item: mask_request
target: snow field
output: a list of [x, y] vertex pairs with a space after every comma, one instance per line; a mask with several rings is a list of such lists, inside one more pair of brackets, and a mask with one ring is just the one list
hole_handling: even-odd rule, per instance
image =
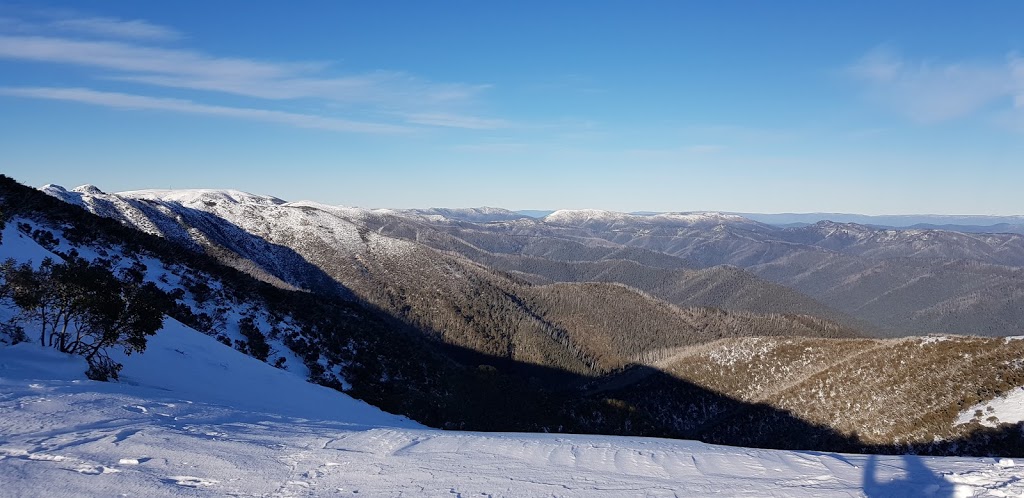
[[687, 441], [583, 435], [472, 433], [430, 430], [247, 357], [201, 334], [171, 322], [153, 339], [147, 353], [126, 358], [121, 383], [100, 383], [84, 379], [82, 361], [29, 343], [0, 348], [0, 483], [0, 496], [565, 496], [826, 496], [1020, 496], [1024, 491], [1023, 472], [1007, 459], [853, 455], [732, 448]]

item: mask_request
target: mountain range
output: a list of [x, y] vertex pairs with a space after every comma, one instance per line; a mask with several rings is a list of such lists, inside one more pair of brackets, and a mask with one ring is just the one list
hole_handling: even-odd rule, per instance
[[[353, 242], [360, 230], [411, 244], [457, 254], [490, 268], [506, 271], [534, 283], [593, 281], [620, 282], [680, 306], [712, 306], [753, 312], [810, 314], [888, 336], [915, 333], [949, 333], [993, 336], [1019, 333], [1024, 307], [1020, 291], [1024, 278], [1024, 236], [915, 229], [883, 229], [851, 223], [822, 222], [802, 227], [780, 228], [736, 215], [713, 213], [634, 215], [594, 210], [556, 211], [539, 220], [501, 209], [370, 210], [325, 206], [314, 203], [286, 203], [278, 199], [199, 191], [179, 192], [143, 191], [101, 196], [89, 187], [70, 192], [50, 187], [47, 192], [156, 234], [163, 234], [187, 244], [202, 244], [205, 237], [244, 260], [256, 261], [261, 272], [309, 288], [309, 272], [290, 274], [281, 265], [288, 259], [270, 249], [254, 251], [232, 246], [233, 241], [260, 236], [278, 245], [306, 247], [309, 242], [294, 244], [294, 238], [309, 238], [294, 223], [319, 223], [348, 239], [322, 242], [327, 252]], [[289, 221], [277, 225], [252, 226], [254, 219], [275, 220]], [[218, 227], [212, 218], [223, 219], [240, 228]], [[320, 267], [322, 258], [310, 253], [305, 258]], [[297, 222], [297, 209], [312, 219]], [[193, 235], [183, 233], [179, 220], [192, 229]]]
[[[987, 215], [938, 215], [930, 214], [908, 215], [865, 215], [846, 213], [751, 213], [735, 212], [731, 214], [764, 223], [784, 227], [799, 227], [814, 224], [823, 221], [830, 221], [842, 223], [852, 223], [881, 228], [933, 229], [974, 233], [1011, 233], [1024, 234], [1024, 215], [1007, 216]], [[556, 210], [517, 210], [515, 213], [533, 218], [544, 218]], [[628, 214], [648, 216], [665, 214], [660, 212], [642, 211]]]

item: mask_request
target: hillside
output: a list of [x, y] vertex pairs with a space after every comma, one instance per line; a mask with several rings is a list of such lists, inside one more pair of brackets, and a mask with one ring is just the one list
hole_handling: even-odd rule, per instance
[[[1024, 452], [1020, 431], [1024, 418], [996, 419], [993, 426], [1005, 423], [1014, 430], [985, 433], [978, 424], [958, 422], [979, 402], [1024, 385], [1024, 341], [1017, 340], [938, 336], [880, 340], [873, 339], [753, 338], [729, 338], [697, 346], [676, 349], [661, 356], [594, 387], [604, 395], [624, 400], [639, 410], [657, 414], [655, 418], [682, 434], [704, 434], [712, 440], [734, 440], [740, 428], [749, 423], [742, 445], [801, 447], [818, 437], [845, 438], [851, 450], [885, 446], [896, 440], [907, 447], [932, 447], [931, 452], [946, 445], [957, 445], [959, 452], [978, 445], [1004, 448], [996, 452], [1018, 455]], [[771, 418], [784, 414], [836, 432], [771, 432]], [[735, 407], [722, 404], [721, 398], [667, 396], [680, 383], [690, 384], [745, 404]]]
[[562, 283], [532, 288], [532, 307], [546, 320], [567, 333], [568, 341], [587, 352], [605, 373], [625, 367], [645, 358], [656, 356], [665, 350], [705, 343], [726, 337], [774, 336], [851, 337], [857, 333], [830, 322], [804, 317], [777, 315], [758, 315], [742, 312], [730, 312], [712, 308], [679, 308], [621, 285], [597, 283], [573, 284]]

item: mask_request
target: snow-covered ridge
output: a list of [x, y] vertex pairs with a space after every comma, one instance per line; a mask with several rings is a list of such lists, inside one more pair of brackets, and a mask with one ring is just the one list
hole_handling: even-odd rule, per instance
[[275, 197], [255, 194], [231, 189], [148, 189], [120, 192], [113, 194], [108, 194], [94, 185], [88, 184], [76, 187], [70, 190], [56, 184], [47, 184], [39, 189], [43, 192], [66, 201], [82, 206], [91, 198], [108, 199], [115, 197], [155, 201], [174, 202], [184, 205], [196, 204], [206, 202], [227, 202], [237, 204], [279, 205], [286, 202]]
[[528, 218], [528, 216], [505, 209], [490, 207], [480, 207], [476, 208], [436, 208], [400, 210], [398, 214], [409, 216], [409, 215], [425, 217], [429, 219], [444, 220], [466, 221], [470, 222], [483, 223], [503, 221], [509, 221]]
[[148, 189], [120, 192], [115, 195], [127, 198], [155, 200], [174, 202], [186, 205], [208, 202], [226, 202], [238, 204], [277, 205], [285, 204], [285, 201], [275, 197], [255, 194], [229, 189]]
[[558, 210], [544, 217], [543, 221], [554, 224], [581, 224], [591, 222], [603, 222], [607, 223], [625, 220], [635, 217], [624, 213], [593, 209], [580, 209], [572, 210], [566, 209], [564, 210]]
[[748, 223], [752, 220], [737, 215], [718, 212], [689, 212], [687, 213], [664, 213], [651, 216], [649, 218], [655, 220], [662, 220], [676, 222], [696, 223], [713, 221], [714, 222], [727, 222]]

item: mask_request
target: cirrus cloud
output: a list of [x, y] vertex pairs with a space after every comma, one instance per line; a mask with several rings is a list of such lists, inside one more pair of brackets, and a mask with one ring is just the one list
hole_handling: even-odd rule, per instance
[[355, 121], [323, 116], [262, 109], [234, 107], [197, 103], [186, 99], [163, 98], [112, 92], [97, 91], [85, 88], [23, 87], [0, 87], [0, 95], [5, 96], [76, 102], [126, 110], [150, 110], [245, 119], [282, 124], [305, 128], [344, 132], [373, 133], [398, 133], [412, 131], [407, 127], [385, 124]]
[[[338, 131], [389, 132], [420, 127], [491, 129], [509, 126], [504, 120], [468, 113], [489, 85], [430, 81], [401, 71], [379, 70], [359, 73], [339, 74], [331, 64], [320, 61], [278, 61], [213, 55], [199, 50], [153, 45], [147, 42], [177, 40], [183, 36], [173, 29], [142, 21], [88, 16], [70, 17], [64, 13], [55, 20], [43, 23], [6, 18], [0, 25], [0, 59], [93, 69], [92, 78], [100, 84], [149, 86], [149, 95], [87, 88], [53, 88], [45, 84], [30, 88], [8, 88], [3, 94], [10, 97], [54, 99], [120, 108], [138, 108], [236, 117]], [[206, 99], [217, 99], [217, 94], [254, 99], [252, 107], [236, 107], [170, 98], [165, 94], [152, 94], [160, 89], [208, 92]], [[311, 114], [298, 114], [278, 109], [277, 102], [302, 99], [304, 108], [320, 108]], [[362, 116], [358, 121], [333, 117], [339, 111]]]

